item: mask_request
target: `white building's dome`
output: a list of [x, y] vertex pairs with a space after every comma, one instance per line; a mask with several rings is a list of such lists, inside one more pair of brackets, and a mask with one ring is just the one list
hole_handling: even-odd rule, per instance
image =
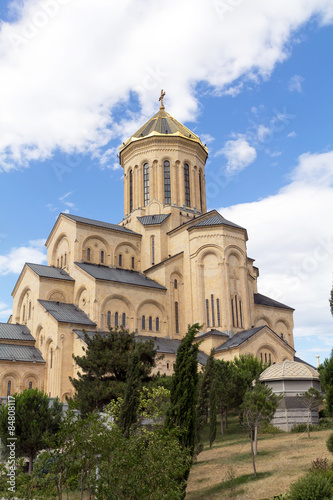
[[259, 379], [263, 382], [274, 380], [295, 380], [304, 379], [319, 380], [319, 373], [314, 368], [307, 364], [289, 360], [285, 360], [285, 361], [272, 365], [262, 372]]

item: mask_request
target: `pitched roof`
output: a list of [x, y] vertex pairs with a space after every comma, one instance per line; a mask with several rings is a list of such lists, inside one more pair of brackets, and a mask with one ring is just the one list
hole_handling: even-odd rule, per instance
[[76, 265], [96, 279], [101, 280], [121, 283], [130, 285], [148, 287], [162, 290], [166, 290], [166, 288], [155, 281], [149, 278], [143, 274], [136, 271], [129, 270], [116, 268], [110, 268], [110, 267], [92, 264], [75, 262]]
[[95, 326], [97, 325], [94, 322], [90, 320], [88, 316], [80, 309], [76, 305], [72, 304], [65, 303], [38, 299], [38, 301], [46, 310], [48, 312], [59, 322], [79, 324]]
[[28, 263], [26, 265], [32, 269], [38, 276], [48, 278], [65, 280], [70, 281], [75, 281], [66, 271], [60, 268], [49, 266], [36, 264]]
[[150, 225], [160, 224], [164, 222], [170, 215], [171, 214], [158, 214], [154, 215], [150, 215], [139, 217], [137, 217], [137, 218], [143, 226]]
[[208, 331], [203, 333], [199, 333], [195, 338], [196, 339], [201, 339], [208, 336], [226, 337], [229, 338], [229, 334], [225, 332], [221, 332], [221, 331], [214, 329], [212, 329]]
[[235, 334], [231, 337], [223, 344], [216, 349], [216, 351], [221, 351], [229, 349], [236, 347], [240, 345], [252, 336], [262, 329], [266, 327], [264, 326], [259, 326], [261, 327], [251, 328], [252, 329], [242, 331]]
[[189, 230], [196, 227], [212, 226], [221, 225], [225, 225], [241, 229], [246, 229], [230, 221], [226, 220], [223, 216], [219, 214], [217, 214], [213, 215], [213, 216], [200, 221], [196, 224], [192, 225], [189, 229]]
[[263, 295], [259, 293], [254, 293], [254, 302], [255, 304], [268, 306], [293, 310], [295, 310], [294, 309], [275, 300]]
[[260, 374], [260, 381], [276, 380], [287, 379], [319, 379], [319, 375], [318, 371], [314, 369], [311, 365], [300, 362], [287, 360], [274, 364], [270, 366]]
[[29, 362], [46, 363], [42, 356], [40, 351], [36, 348], [32, 346], [24, 346], [12, 344], [0, 344], [0, 360], [22, 361]]
[[139, 234], [131, 230], [119, 225], [101, 221], [99, 221], [91, 219], [65, 213], [61, 213], [60, 215], [62, 215], [76, 222], [92, 225], [98, 227], [114, 230], [120, 231], [136, 235], [138, 235]]
[[34, 337], [31, 334], [29, 330], [26, 325], [14, 324], [4, 323], [0, 323], [0, 339], [12, 340], [29, 341], [35, 341]]
[[163, 264], [172, 259], [179, 256], [185, 252], [182, 251], [169, 257], [165, 259], [158, 263], [153, 265], [145, 270], [144, 272], [147, 272], [153, 269], [162, 264]]

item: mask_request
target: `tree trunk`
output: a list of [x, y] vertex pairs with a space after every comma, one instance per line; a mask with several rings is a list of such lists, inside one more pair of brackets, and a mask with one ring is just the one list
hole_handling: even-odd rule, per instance
[[228, 415], [226, 410], [225, 415], [225, 428], [227, 431], [228, 427]]
[[250, 432], [251, 444], [251, 452], [253, 467], [254, 473], [255, 478], [257, 474], [256, 472], [256, 469], [254, 455], [253, 438], [253, 432], [252, 428]]
[[82, 470], [81, 475], [81, 486], [80, 484], [81, 488], [79, 489], [81, 489], [80, 496], [80, 500], [83, 500], [83, 496], [84, 484], [84, 473]]
[[28, 472], [31, 476], [33, 469], [33, 456], [31, 453], [29, 456], [29, 465]]
[[221, 435], [224, 435], [223, 417], [223, 412], [220, 408], [220, 421]]
[[258, 430], [258, 424], [255, 425], [254, 434], [254, 455], [257, 455], [257, 446]]
[[307, 431], [308, 437], [310, 440], [310, 409], [308, 409], [308, 414], [307, 427]]

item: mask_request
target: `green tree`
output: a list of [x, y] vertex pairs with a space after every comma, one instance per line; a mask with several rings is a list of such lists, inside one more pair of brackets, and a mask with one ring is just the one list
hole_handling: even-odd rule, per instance
[[306, 407], [308, 410], [307, 428], [308, 438], [310, 438], [310, 422], [311, 412], [314, 411], [318, 411], [320, 406], [323, 402], [323, 397], [321, 393], [316, 389], [312, 387], [310, 389], [303, 394], [298, 396], [302, 403], [304, 407]]
[[[9, 405], [0, 407], [0, 435], [3, 448], [8, 451], [7, 444], [13, 443], [12, 438], [16, 437], [15, 446], [15, 452], [17, 457], [28, 457], [29, 461], [29, 473], [31, 474], [34, 460], [39, 452], [45, 445], [47, 436], [57, 431], [60, 425], [62, 413], [62, 404], [56, 399], [50, 407], [50, 399], [45, 393], [36, 389], [26, 389], [20, 394], [14, 394], [9, 401]], [[8, 425], [9, 421], [8, 419], [12, 406], [13, 401], [15, 404], [15, 415], [14, 432]]]
[[124, 400], [121, 409], [119, 424], [122, 429], [125, 436], [128, 437], [132, 426], [137, 422], [138, 416], [138, 411], [140, 399], [140, 392], [142, 371], [141, 370], [141, 362], [139, 348], [136, 346], [131, 355], [129, 361], [129, 365]]
[[214, 377], [214, 349], [212, 349], [210, 355], [204, 368], [199, 386], [198, 395], [198, 399], [196, 421], [196, 442], [197, 446], [200, 446], [201, 436], [202, 431], [205, 424], [207, 423], [208, 419], [210, 403], [210, 395], [213, 381]]
[[243, 416], [243, 424], [250, 430], [251, 452], [254, 475], [256, 476], [255, 456], [257, 453], [257, 432], [260, 425], [270, 422], [276, 410], [278, 403], [281, 398], [272, 392], [270, 388], [258, 382], [253, 388], [247, 390], [244, 397], [244, 400], [240, 408]]
[[329, 304], [330, 302], [330, 310], [333, 317], [333, 286], [330, 294]]
[[216, 426], [217, 412], [217, 385], [216, 378], [214, 378], [211, 385], [210, 394], [209, 405], [210, 409], [209, 422], [209, 435], [210, 447], [211, 449], [212, 445], [216, 438], [216, 430], [217, 424]]
[[330, 358], [326, 358], [319, 368], [320, 379], [321, 385], [325, 393], [326, 398], [326, 410], [329, 416], [333, 416], [333, 348], [331, 352]]
[[[73, 356], [73, 357], [80, 370], [77, 379], [70, 379], [76, 391], [75, 399], [79, 402], [81, 413], [84, 415], [96, 409], [101, 410], [112, 400], [124, 395], [130, 356], [135, 347], [135, 335], [121, 326], [120, 328], [111, 329], [106, 333], [97, 333], [91, 338], [85, 332], [85, 341], [87, 345], [84, 356]], [[139, 350], [141, 363], [140, 366], [140, 378], [148, 381], [151, 370], [155, 365], [155, 359], [156, 353], [153, 340], [142, 342]]]

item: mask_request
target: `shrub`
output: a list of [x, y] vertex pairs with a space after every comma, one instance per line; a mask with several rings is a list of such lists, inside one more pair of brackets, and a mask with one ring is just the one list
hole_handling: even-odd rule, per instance
[[331, 495], [333, 483], [333, 476], [328, 474], [320, 474], [311, 472], [302, 478], [292, 485], [290, 489], [290, 500], [328, 500], [333, 497]]
[[328, 438], [326, 442], [326, 444], [327, 448], [330, 453], [333, 453], [333, 432]]
[[321, 418], [319, 422], [319, 427], [322, 429], [333, 429], [333, 422], [332, 418], [326, 417], [328, 418]]
[[267, 423], [264, 427], [259, 430], [259, 434], [277, 434], [284, 433], [284, 431], [280, 429], [269, 423]]
[[[293, 433], [300, 433], [307, 432], [307, 424], [303, 423], [299, 424], [297, 424], [292, 427], [290, 432]], [[319, 427], [310, 424], [309, 429], [311, 431], [315, 430]]]
[[310, 470], [312, 471], [310, 472], [317, 472], [321, 473], [322, 472], [326, 472], [330, 470], [330, 466], [327, 458], [317, 458], [316, 460], [312, 461]]

